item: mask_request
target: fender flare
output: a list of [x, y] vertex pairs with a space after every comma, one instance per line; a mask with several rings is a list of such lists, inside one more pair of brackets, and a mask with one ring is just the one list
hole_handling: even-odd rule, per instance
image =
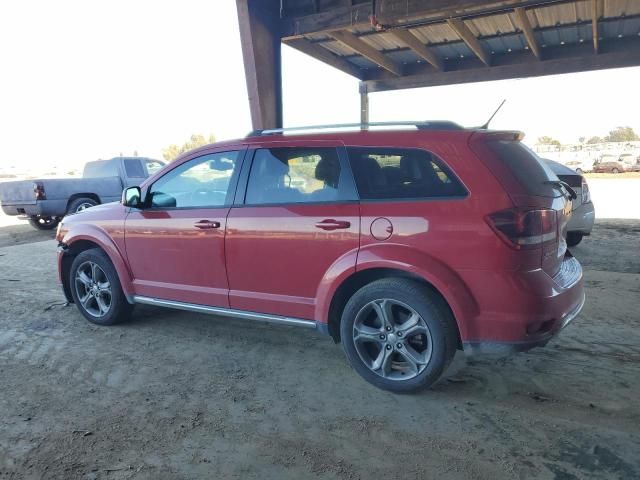
[[329, 319], [329, 310], [332, 299], [342, 284], [354, 273], [377, 268], [385, 268], [403, 271], [417, 276], [423, 279], [431, 285], [440, 293], [451, 309], [457, 324], [462, 339], [466, 338], [469, 325], [478, 314], [479, 310], [476, 300], [462, 279], [456, 272], [439, 260], [422, 251], [402, 244], [370, 244], [360, 248], [353, 263], [353, 253], [349, 252], [338, 260], [332, 265], [323, 279], [317, 293], [316, 302], [315, 319], [321, 323], [327, 323]]
[[103, 230], [95, 225], [87, 224], [82, 224], [75, 228], [71, 228], [65, 235], [61, 242], [68, 248], [73, 248], [73, 244], [79, 241], [88, 241], [93, 243], [100, 247], [108, 256], [117, 272], [123, 292], [128, 299], [134, 295], [133, 278], [126, 261], [123, 253], [112, 238]]

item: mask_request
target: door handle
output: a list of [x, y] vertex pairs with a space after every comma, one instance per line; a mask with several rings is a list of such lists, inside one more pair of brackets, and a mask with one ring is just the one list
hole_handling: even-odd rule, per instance
[[216, 229], [220, 227], [220, 222], [216, 221], [206, 220], [200, 220], [194, 224], [195, 227], [199, 229]]
[[328, 231], [340, 229], [345, 229], [350, 228], [351, 224], [350, 222], [331, 219], [326, 219], [322, 221], [315, 224], [315, 227], [324, 230]]

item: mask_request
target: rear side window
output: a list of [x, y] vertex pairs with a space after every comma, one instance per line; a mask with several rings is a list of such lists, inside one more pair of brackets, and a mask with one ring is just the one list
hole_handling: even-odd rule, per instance
[[510, 141], [489, 141], [486, 145], [500, 163], [507, 168], [529, 195], [551, 197], [555, 197], [562, 194], [560, 190], [552, 183], [548, 183], [558, 180], [557, 176], [546, 163], [527, 147], [520, 142]]
[[124, 164], [126, 176], [130, 178], [145, 178], [145, 173], [141, 161], [137, 159], [125, 159]]
[[361, 199], [411, 199], [465, 196], [467, 192], [460, 182], [446, 166], [430, 152], [418, 149], [379, 148], [373, 147], [351, 147], [347, 149], [351, 166], [359, 193]]

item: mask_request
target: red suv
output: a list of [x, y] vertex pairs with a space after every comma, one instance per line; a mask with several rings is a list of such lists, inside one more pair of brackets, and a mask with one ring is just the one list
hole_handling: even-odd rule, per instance
[[150, 304], [224, 316], [315, 328], [341, 342], [352, 367], [370, 383], [391, 391], [410, 391], [433, 384], [441, 375], [459, 348], [471, 353], [520, 351], [544, 344], [579, 313], [584, 303], [581, 266], [566, 248], [566, 228], [571, 209], [571, 190], [533, 153], [520, 143], [521, 133], [465, 129], [449, 122], [417, 123], [415, 129], [296, 134], [278, 130], [255, 132], [245, 139], [214, 144], [187, 153], [123, 195], [123, 202], [101, 205], [64, 218], [57, 233], [59, 275], [66, 297], [93, 323], [107, 325], [126, 320], [135, 304]]

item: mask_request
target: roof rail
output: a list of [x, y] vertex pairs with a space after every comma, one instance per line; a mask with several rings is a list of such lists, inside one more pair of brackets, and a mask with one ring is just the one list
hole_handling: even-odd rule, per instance
[[419, 130], [462, 130], [465, 128], [453, 122], [449, 121], [392, 121], [388, 122], [351, 123], [345, 124], [335, 124], [308, 126], [254, 130], [248, 134], [248, 137], [255, 136], [261, 136], [302, 131], [329, 130], [351, 129], [356, 128], [366, 130], [372, 127], [405, 126], [412, 126]]

